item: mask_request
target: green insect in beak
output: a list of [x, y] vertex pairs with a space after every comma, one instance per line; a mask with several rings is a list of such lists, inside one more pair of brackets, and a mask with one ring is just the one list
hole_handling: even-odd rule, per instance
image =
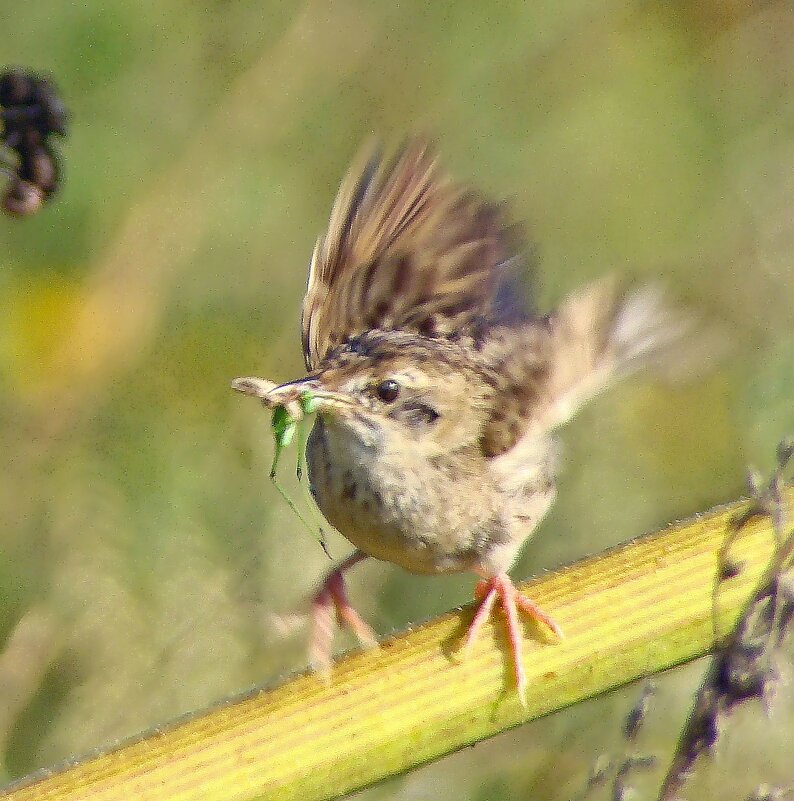
[[[276, 477], [278, 464], [283, 450], [291, 444], [297, 432], [298, 436], [298, 452], [296, 472], [299, 483], [305, 471], [305, 454], [309, 428], [307, 424], [307, 417], [315, 412], [317, 407], [317, 400], [310, 391], [305, 391], [300, 395], [299, 404], [302, 414], [300, 420], [293, 417], [285, 406], [278, 406], [273, 409], [271, 426], [273, 431], [275, 443], [275, 451], [270, 473], [270, 477], [278, 491], [291, 509], [309, 531], [314, 533], [315, 529], [306, 519], [278, 481]], [[322, 527], [319, 527], [319, 541], [323, 549], [330, 558]]]

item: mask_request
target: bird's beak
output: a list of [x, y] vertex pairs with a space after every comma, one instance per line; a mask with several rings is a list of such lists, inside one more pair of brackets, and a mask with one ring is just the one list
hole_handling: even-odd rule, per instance
[[279, 385], [267, 380], [253, 377], [244, 377], [233, 380], [231, 386], [237, 391], [260, 398], [263, 405], [268, 408], [284, 407], [295, 421], [302, 419], [306, 406], [305, 402], [308, 398], [311, 410], [320, 412], [333, 410], [352, 405], [352, 400], [346, 395], [324, 389], [317, 379], [309, 377]]

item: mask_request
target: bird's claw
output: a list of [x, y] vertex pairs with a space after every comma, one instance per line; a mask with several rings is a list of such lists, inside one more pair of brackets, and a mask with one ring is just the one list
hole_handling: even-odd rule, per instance
[[526, 706], [526, 693], [527, 685], [526, 674], [523, 666], [521, 649], [523, 637], [520, 627], [518, 615], [520, 611], [549, 628], [560, 640], [564, 637], [561, 627], [536, 604], [518, 591], [507, 573], [503, 572], [479, 582], [475, 588], [475, 597], [481, 602], [469, 627], [463, 647], [464, 656], [468, 653], [476, 640], [484, 624], [489, 618], [497, 599], [499, 600], [506, 620], [508, 637], [513, 663], [516, 686], [522, 705]]

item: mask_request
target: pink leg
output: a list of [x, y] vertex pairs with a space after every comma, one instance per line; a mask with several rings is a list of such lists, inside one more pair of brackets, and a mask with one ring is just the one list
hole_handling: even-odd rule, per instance
[[335, 617], [338, 624], [349, 628], [363, 645], [370, 646], [378, 645], [374, 632], [349, 603], [344, 582], [344, 573], [356, 564], [366, 558], [366, 554], [356, 551], [328, 574], [320, 589], [312, 601], [312, 629], [309, 648], [310, 663], [319, 671], [326, 672], [330, 669]]
[[483, 625], [490, 615], [497, 598], [500, 600], [507, 624], [508, 636], [513, 662], [516, 685], [522, 704], [524, 703], [527, 683], [521, 657], [522, 634], [519, 623], [518, 614], [519, 610], [545, 625], [560, 639], [564, 636], [560, 627], [531, 600], [517, 591], [510, 577], [505, 571], [494, 576], [488, 576], [475, 587], [475, 595], [481, 603], [470, 625], [464, 645], [464, 653], [468, 652], [480, 633]]

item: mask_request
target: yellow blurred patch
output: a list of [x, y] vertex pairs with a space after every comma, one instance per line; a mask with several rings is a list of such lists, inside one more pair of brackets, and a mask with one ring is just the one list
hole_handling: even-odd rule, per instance
[[26, 283], [13, 286], [9, 289], [3, 314], [0, 318], [0, 368], [11, 390], [25, 396], [36, 395], [62, 379], [65, 366], [62, 361], [63, 340], [71, 331], [81, 303], [81, 286], [64, 278], [47, 275], [30, 278]]

